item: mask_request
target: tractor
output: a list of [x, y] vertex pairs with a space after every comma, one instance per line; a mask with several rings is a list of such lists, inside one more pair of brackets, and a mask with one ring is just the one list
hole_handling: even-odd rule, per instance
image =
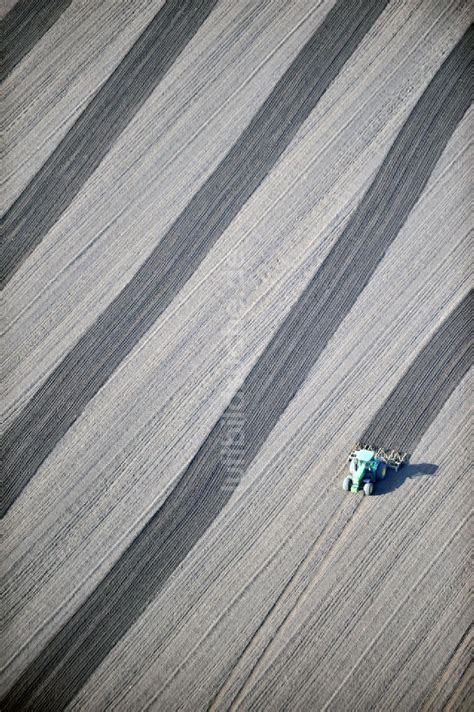
[[370, 445], [366, 444], [357, 443], [351, 452], [349, 458], [349, 467], [350, 475], [345, 478], [343, 482], [343, 490], [356, 493], [363, 489], [364, 494], [368, 496], [372, 494], [376, 481], [384, 479], [388, 468], [392, 468], [396, 471], [404, 464], [408, 461], [409, 454], [393, 450], [387, 451], [381, 448], [375, 448]]

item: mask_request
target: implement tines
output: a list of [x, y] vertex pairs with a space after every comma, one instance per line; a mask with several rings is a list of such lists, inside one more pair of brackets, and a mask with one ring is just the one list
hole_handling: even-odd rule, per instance
[[352, 449], [349, 457], [349, 461], [353, 459], [357, 451], [362, 450], [368, 450], [374, 452], [375, 458], [383, 462], [392, 468], [397, 470], [408, 461], [409, 455], [408, 453], [394, 450], [385, 450], [384, 448], [376, 447], [369, 443], [365, 443], [357, 442]]
[[382, 448], [376, 449], [375, 456], [376, 458], [386, 463], [388, 466], [397, 470], [402, 465], [407, 462], [409, 457], [408, 453], [403, 452], [394, 450], [385, 450]]

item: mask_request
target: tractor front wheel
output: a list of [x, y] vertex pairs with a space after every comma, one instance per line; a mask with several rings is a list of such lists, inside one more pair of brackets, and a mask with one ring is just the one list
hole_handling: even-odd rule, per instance
[[348, 492], [349, 491], [350, 491], [352, 484], [352, 480], [350, 477], [346, 477], [343, 482], [343, 490]]
[[373, 484], [372, 482], [368, 482], [366, 483], [365, 483], [363, 488], [365, 496], [369, 496], [372, 494], [373, 490]]

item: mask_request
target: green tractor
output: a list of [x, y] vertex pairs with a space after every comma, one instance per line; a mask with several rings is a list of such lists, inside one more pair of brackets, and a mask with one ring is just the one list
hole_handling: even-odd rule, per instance
[[358, 443], [352, 451], [349, 457], [349, 465], [350, 475], [345, 478], [343, 482], [343, 490], [356, 493], [363, 489], [364, 494], [368, 496], [373, 493], [374, 486], [376, 481], [384, 479], [388, 468], [394, 468], [397, 472], [399, 468], [408, 461], [408, 454], [392, 450], [386, 451], [381, 448], [377, 449], [369, 445]]

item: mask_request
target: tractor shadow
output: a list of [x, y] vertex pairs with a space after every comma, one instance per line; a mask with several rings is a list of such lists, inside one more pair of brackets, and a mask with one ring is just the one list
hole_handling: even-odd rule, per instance
[[386, 477], [382, 480], [377, 481], [373, 492], [372, 496], [381, 496], [390, 493], [399, 487], [408, 479], [420, 476], [435, 476], [439, 465], [426, 463], [420, 463], [410, 464], [401, 467], [397, 472], [391, 469], [388, 470]]

